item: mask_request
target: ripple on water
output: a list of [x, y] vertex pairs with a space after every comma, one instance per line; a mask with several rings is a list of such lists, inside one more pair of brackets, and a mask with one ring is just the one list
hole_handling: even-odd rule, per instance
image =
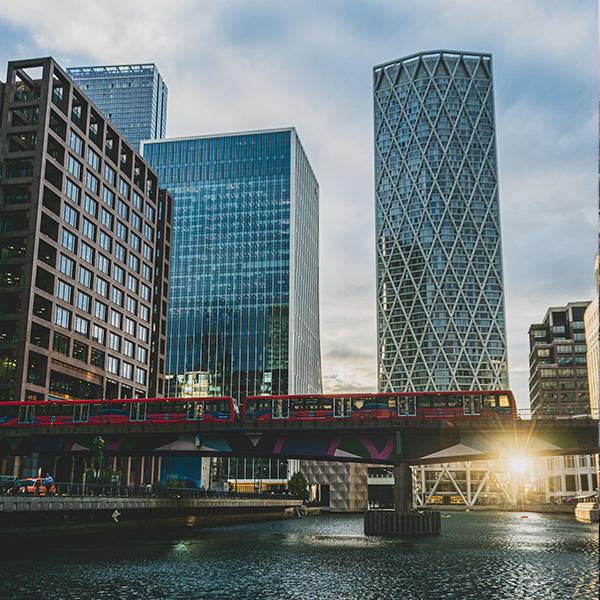
[[518, 513], [470, 513], [452, 513], [443, 523], [442, 537], [413, 540], [368, 538], [363, 535], [361, 516], [325, 516], [197, 531], [176, 539], [167, 539], [163, 534], [141, 538], [128, 536], [110, 543], [93, 540], [84, 546], [52, 540], [47, 551], [26, 557], [9, 556], [2, 561], [2, 598], [50, 598], [54, 600], [121, 599], [225, 599], [250, 598], [306, 600], [343, 598], [368, 600], [437, 598], [442, 600], [583, 599], [597, 598], [598, 565], [597, 560], [598, 532], [594, 526], [578, 524], [572, 518], [537, 514], [521, 520]]

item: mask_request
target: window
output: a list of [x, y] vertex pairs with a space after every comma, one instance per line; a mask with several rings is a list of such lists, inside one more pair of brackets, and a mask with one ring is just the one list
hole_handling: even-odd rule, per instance
[[135, 208], [140, 211], [142, 211], [143, 204], [142, 197], [134, 190], [132, 194], [132, 203], [134, 207]]
[[101, 248], [110, 253], [111, 253], [112, 249], [112, 238], [107, 234], [100, 229], [98, 237], [98, 242]]
[[87, 171], [86, 174], [86, 186], [92, 193], [97, 194], [99, 193], [99, 179], [92, 174], [91, 172]]
[[540, 357], [549, 357], [550, 355], [550, 349], [547, 348], [537, 349], [537, 356]]
[[134, 343], [127, 339], [123, 339], [123, 354], [127, 356], [128, 357], [133, 358], [134, 356], [135, 347]]
[[116, 184], [115, 183], [115, 172], [109, 165], [105, 163], [104, 168], [104, 179], [112, 185]]
[[137, 301], [132, 297], [127, 295], [127, 299], [126, 310], [132, 314], [137, 314]]
[[139, 315], [141, 319], [147, 322], [149, 322], [150, 318], [149, 308], [146, 306], [142, 304], [140, 304]]
[[122, 367], [121, 376], [126, 379], [131, 380], [133, 380], [133, 365], [124, 361], [123, 360]]
[[71, 318], [72, 312], [59, 306], [56, 306], [55, 311], [55, 324], [66, 329], [70, 329]]
[[81, 232], [87, 238], [95, 242], [96, 240], [96, 227], [90, 220], [83, 217], [83, 223], [81, 227]]
[[68, 204], [66, 202], [63, 206], [63, 218], [65, 222], [71, 226], [76, 229], [78, 228], [79, 220], [79, 213]]
[[65, 188], [65, 192], [68, 198], [75, 204], [79, 205], [80, 201], [81, 190], [74, 182], [67, 178], [66, 179]]
[[91, 361], [90, 361], [92, 365], [100, 368], [104, 368], [105, 362], [105, 353], [99, 350], [92, 349], [91, 356]]
[[124, 295], [122, 291], [118, 288], [114, 286], [112, 288], [111, 298], [112, 302], [122, 307], [123, 305], [123, 297]]
[[96, 300], [95, 303], [95, 307], [94, 316], [98, 319], [105, 322], [107, 321], [108, 308], [106, 304], [100, 301]]
[[146, 364], [147, 360], [147, 349], [141, 346], [137, 346], [137, 360], [142, 363]]
[[53, 350], [62, 354], [69, 357], [70, 351], [70, 339], [67, 337], [57, 333], [54, 333], [53, 342]]
[[103, 202], [113, 209], [114, 205], [115, 196], [114, 194], [110, 189], [105, 186], [103, 186], [102, 195]]
[[132, 253], [129, 254], [128, 264], [131, 269], [136, 272], [139, 272], [140, 264], [140, 262], [139, 258]]
[[73, 341], [73, 358], [80, 361], [87, 363], [89, 347], [87, 345], [77, 341]]
[[125, 319], [125, 333], [132, 336], [135, 336], [136, 329], [136, 325], [135, 321], [127, 317]]
[[76, 314], [75, 318], [74, 331], [84, 336], [88, 336], [89, 332], [89, 327], [90, 323], [89, 320], [82, 317]]
[[118, 329], [122, 328], [121, 327], [122, 319], [122, 314], [114, 309], [110, 309], [110, 322], [112, 326]]
[[142, 283], [140, 287], [140, 295], [143, 300], [150, 302], [151, 296], [151, 288], [148, 286]]
[[103, 208], [102, 207], [101, 212], [100, 221], [107, 229], [112, 230], [113, 226], [113, 216], [110, 212]]
[[575, 467], [574, 460], [575, 457], [571, 455], [567, 455], [565, 456], [564, 457], [564, 464], [565, 468], [571, 469]]
[[69, 144], [70, 148], [76, 152], [79, 156], [83, 156], [83, 142], [82, 138], [77, 135], [74, 131], [70, 131], [69, 140]]
[[154, 236], [154, 232], [152, 228], [148, 225], [144, 223], [144, 235], [149, 241], [153, 241]]
[[135, 372], [135, 379], [136, 383], [144, 385], [146, 382], [146, 370], [139, 367], [136, 367]]
[[143, 262], [142, 267], [141, 274], [143, 278], [150, 282], [152, 281], [152, 270], [150, 266]]
[[113, 350], [115, 351], [120, 352], [121, 348], [121, 336], [111, 332], [109, 332], [108, 337], [108, 347]]
[[147, 202], [145, 206], [144, 214], [145, 214], [146, 219], [152, 223], [154, 222], [155, 215], [155, 211], [153, 207], [151, 206], [149, 202]]
[[124, 284], [125, 280], [125, 271], [119, 266], [115, 264], [114, 266], [113, 264], [113, 277], [118, 283], [123, 284]]
[[73, 286], [59, 279], [58, 281], [56, 293], [58, 298], [69, 304], [72, 304], [73, 293], [74, 289]]
[[557, 351], [557, 353], [561, 354], [566, 353], [571, 353], [572, 351], [572, 347], [569, 345], [560, 345], [556, 347]]
[[107, 363], [107, 371], [114, 374], [118, 374], [119, 370], [119, 359], [113, 356], [109, 355], [108, 354]]
[[86, 262], [92, 265], [94, 264], [94, 250], [91, 246], [86, 243], [82, 241], [80, 244], [80, 249], [79, 256]]
[[97, 276], [96, 278], [95, 291], [99, 294], [105, 298], [108, 298], [109, 283], [101, 277]]
[[117, 242], [115, 242], [115, 249], [114, 254], [117, 259], [121, 262], [125, 263], [126, 259], [126, 251], [125, 247]]
[[67, 163], [67, 169], [71, 175], [80, 180], [81, 180], [82, 168], [82, 164], [78, 161], [69, 153]]
[[142, 229], [142, 222], [141, 218], [137, 213], [133, 212], [131, 214], [131, 223], [134, 228], [139, 231], [143, 230]]
[[129, 197], [130, 186], [123, 178], [119, 178], [119, 193], [124, 197], [128, 199]]
[[153, 251], [151, 246], [145, 243], [143, 243], [143, 255], [144, 259], [151, 261], [153, 260]]
[[135, 233], [131, 232], [130, 237], [130, 246], [135, 250], [139, 252], [140, 251], [141, 243], [141, 238], [137, 235]]
[[127, 242], [128, 230], [126, 226], [118, 220], [115, 232], [118, 238], [125, 242]]
[[574, 347], [574, 352], [579, 353], [585, 353], [587, 349], [587, 346], [584, 344], [575, 344]]
[[60, 272], [66, 275], [73, 279], [74, 275], [75, 262], [71, 259], [63, 254], [60, 255], [59, 268]]
[[103, 345], [105, 342], [106, 333], [106, 329], [98, 325], [94, 324], [92, 330], [92, 340], [97, 343]]
[[87, 288], [92, 289], [92, 272], [80, 265], [79, 270], [78, 281]]
[[76, 306], [83, 311], [89, 313], [91, 309], [91, 296], [84, 292], [78, 291], [77, 294]]
[[128, 273], [127, 280], [127, 288], [131, 291], [135, 293], [137, 293], [138, 287], [138, 281], [133, 275], [129, 274]]
[[92, 197], [85, 193], [84, 200], [84, 210], [89, 214], [95, 218], [97, 217], [98, 209], [98, 204]]
[[66, 229], [63, 229], [61, 242], [62, 246], [74, 254], [76, 250], [77, 237]]
[[117, 203], [117, 211], [120, 217], [127, 221], [129, 216], [129, 209], [126, 203], [119, 199]]
[[100, 165], [100, 158], [98, 154], [92, 149], [88, 147], [88, 156], [87, 161], [88, 165], [94, 169], [95, 171], [99, 171]]
[[105, 256], [100, 253], [98, 253], [97, 258], [97, 266], [100, 271], [106, 274], [110, 274], [110, 260]]
[[551, 369], [541, 369], [540, 373], [542, 378], [552, 377], [555, 375], [555, 371]]
[[140, 341], [147, 343], [148, 339], [149, 329], [141, 325], [138, 325], [138, 336], [137, 336]]

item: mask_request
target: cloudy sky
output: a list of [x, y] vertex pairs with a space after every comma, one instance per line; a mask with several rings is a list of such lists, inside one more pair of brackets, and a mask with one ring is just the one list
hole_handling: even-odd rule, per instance
[[64, 66], [156, 62], [169, 88], [168, 136], [179, 136], [295, 125], [321, 185], [321, 315], [324, 384], [327, 391], [376, 390], [375, 276], [371, 66], [418, 51], [442, 48], [492, 52], [494, 57], [496, 104], [511, 386], [520, 405], [527, 405], [528, 326], [541, 319], [549, 306], [593, 297], [593, 260], [597, 222], [597, 25], [596, 0], [529, 0], [253, 0], [202, 2], [195, 0], [82, 2], [78, 0], [29, 0], [25, 3], [0, 0], [0, 71], [10, 59], [52, 55]]

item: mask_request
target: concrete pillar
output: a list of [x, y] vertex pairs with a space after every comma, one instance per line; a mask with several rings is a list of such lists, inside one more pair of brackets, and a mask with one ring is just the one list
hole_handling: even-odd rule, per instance
[[13, 476], [18, 478], [20, 474], [20, 470], [21, 460], [20, 456], [16, 456], [14, 457], [13, 470]]
[[145, 460], [145, 456], [142, 455], [140, 459], [140, 468], [139, 481], [139, 485], [143, 485], [147, 482], [144, 481]]
[[127, 486], [131, 485], [130, 476], [131, 478], [131, 464], [132, 460], [131, 456], [128, 456], [127, 459], [126, 475], [125, 480], [125, 485]]
[[150, 478], [150, 483], [153, 484], [156, 482], [156, 473], [155, 471], [156, 457], [154, 456], [151, 457]]
[[410, 466], [406, 463], [402, 463], [394, 465], [394, 504], [396, 512], [407, 513], [412, 509], [412, 475]]

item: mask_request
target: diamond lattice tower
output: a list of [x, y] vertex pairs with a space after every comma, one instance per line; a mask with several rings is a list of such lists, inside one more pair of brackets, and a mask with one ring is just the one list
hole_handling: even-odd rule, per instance
[[378, 328], [378, 382], [380, 391], [410, 391], [463, 389], [500, 389], [508, 386], [493, 87], [491, 54], [434, 51], [415, 55], [374, 67], [375, 190], [376, 208]]

